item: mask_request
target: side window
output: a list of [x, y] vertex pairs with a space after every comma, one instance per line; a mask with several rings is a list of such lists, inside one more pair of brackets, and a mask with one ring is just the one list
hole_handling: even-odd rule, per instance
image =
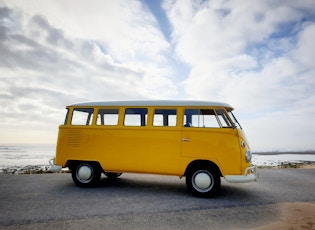
[[128, 108], [125, 110], [124, 125], [127, 126], [146, 126], [147, 124], [147, 119], [148, 109], [146, 108]]
[[117, 125], [118, 123], [119, 110], [117, 109], [99, 109], [98, 114], [97, 121], [97, 125], [106, 125], [110, 126]]
[[93, 114], [94, 109], [90, 108], [75, 108], [73, 111], [71, 124], [74, 125], [90, 125], [92, 124]]
[[172, 126], [172, 127], [176, 126], [177, 117], [175, 109], [155, 109], [154, 113], [153, 122], [153, 126]]
[[216, 111], [218, 118], [219, 119], [222, 126], [223, 127], [232, 127], [232, 125], [225, 112], [223, 111], [225, 110], [216, 110]]
[[217, 120], [214, 110], [210, 109], [187, 109], [185, 110], [184, 119], [184, 127], [191, 127], [214, 128], [218, 128], [221, 126], [220, 125]]

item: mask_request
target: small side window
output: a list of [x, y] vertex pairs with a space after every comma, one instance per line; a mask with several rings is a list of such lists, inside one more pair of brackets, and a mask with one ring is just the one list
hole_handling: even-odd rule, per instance
[[147, 125], [147, 121], [148, 109], [146, 108], [128, 108], [125, 110], [124, 125], [127, 126], [145, 126]]
[[218, 118], [219, 119], [222, 126], [223, 127], [232, 127], [232, 125], [225, 112], [223, 111], [225, 110], [216, 110], [216, 111]]
[[153, 126], [172, 126], [172, 127], [176, 126], [177, 117], [175, 109], [155, 109], [153, 120]]
[[94, 109], [90, 108], [75, 108], [73, 111], [71, 124], [74, 125], [91, 125], [92, 123]]
[[118, 123], [119, 110], [117, 109], [99, 109], [98, 114], [97, 121], [97, 125], [106, 125], [110, 126], [117, 125]]

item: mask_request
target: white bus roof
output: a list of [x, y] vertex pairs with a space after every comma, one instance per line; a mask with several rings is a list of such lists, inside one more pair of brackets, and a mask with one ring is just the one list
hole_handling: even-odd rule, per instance
[[91, 106], [215, 106], [228, 108], [233, 109], [233, 107], [226, 103], [218, 102], [205, 101], [185, 100], [133, 100], [129, 101], [96, 101], [76, 103], [68, 106], [82, 106], [86, 107]]

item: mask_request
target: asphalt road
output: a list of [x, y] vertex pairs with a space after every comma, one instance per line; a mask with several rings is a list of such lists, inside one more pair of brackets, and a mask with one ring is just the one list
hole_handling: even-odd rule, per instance
[[73, 183], [70, 174], [44, 174], [22, 175], [0, 175], [0, 229], [90, 229], [209, 229], [238, 229], [251, 228], [262, 225], [275, 220], [279, 214], [276, 205], [285, 202], [315, 202], [315, 169], [261, 169], [259, 181], [246, 184], [229, 184], [222, 179], [221, 193], [215, 198], [208, 199], [194, 198], [186, 189], [185, 180], [176, 177], [132, 174], [124, 174], [116, 181], [110, 181], [103, 177], [100, 187], [88, 189], [76, 187]]

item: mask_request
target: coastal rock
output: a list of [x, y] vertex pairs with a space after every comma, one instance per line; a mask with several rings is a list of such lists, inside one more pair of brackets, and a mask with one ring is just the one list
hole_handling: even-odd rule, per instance
[[35, 166], [37, 165], [28, 165], [23, 167], [17, 166], [12, 166], [5, 168], [1, 168], [0, 170], [0, 174], [35, 174], [46, 173], [50, 173], [49, 168], [49, 166], [47, 165]]

